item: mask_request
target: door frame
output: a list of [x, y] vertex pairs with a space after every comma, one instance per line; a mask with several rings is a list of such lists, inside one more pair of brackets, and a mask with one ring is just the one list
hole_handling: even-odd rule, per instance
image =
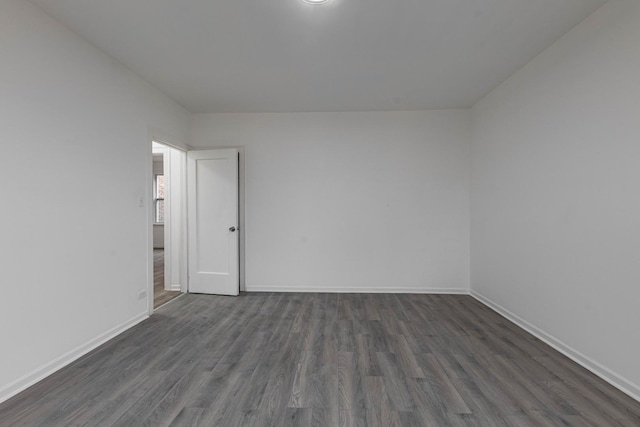
[[[240, 293], [246, 290], [245, 265], [246, 229], [245, 220], [246, 193], [245, 188], [245, 146], [218, 146], [194, 148], [177, 142], [162, 132], [155, 129], [149, 129], [146, 154], [146, 188], [144, 192], [146, 201], [147, 233], [147, 310], [149, 315], [153, 315], [154, 309], [153, 305], [154, 289], [153, 258], [153, 237], [154, 207], [152, 202], [153, 176], [152, 172], [153, 162], [152, 145], [154, 141], [185, 153], [185, 165], [186, 167], [186, 152], [190, 151], [214, 149], [226, 149], [230, 148], [237, 149], [239, 154], [238, 173], [238, 194], [239, 270]], [[185, 209], [183, 217], [183, 228], [185, 235], [185, 244], [180, 258], [186, 270], [188, 266], [188, 226], [187, 221], [188, 213]], [[187, 171], [185, 167], [182, 175], [185, 206], [187, 202], [187, 191], [186, 187], [187, 179]], [[188, 273], [186, 277], [187, 282], [182, 284], [182, 292], [188, 293]]]

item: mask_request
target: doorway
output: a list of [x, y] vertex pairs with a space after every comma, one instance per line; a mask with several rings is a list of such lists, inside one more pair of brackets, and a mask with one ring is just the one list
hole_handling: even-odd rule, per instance
[[185, 218], [185, 193], [184, 189], [185, 161], [186, 156], [185, 152], [153, 140], [152, 145], [152, 204], [153, 228], [152, 232], [153, 248], [153, 270], [152, 303], [153, 310], [181, 295], [186, 289], [186, 278], [185, 265], [186, 251], [184, 226]]
[[[174, 292], [170, 301], [183, 294], [191, 291], [189, 268], [198, 265], [206, 269], [212, 261], [201, 249], [207, 252], [221, 253], [201, 236], [211, 236], [200, 227], [207, 227], [212, 223], [192, 220], [190, 227], [187, 213], [200, 210], [203, 217], [211, 218], [214, 211], [204, 207], [187, 209], [187, 201], [207, 204], [213, 201], [210, 197], [200, 198], [197, 193], [210, 194], [205, 188], [213, 189], [224, 182], [216, 179], [217, 184], [212, 184], [207, 177], [218, 174], [218, 167], [211, 165], [222, 161], [230, 167], [235, 163], [232, 174], [222, 173], [229, 177], [235, 175], [235, 183], [233, 188], [222, 185], [228, 189], [227, 193], [236, 195], [228, 199], [238, 208], [231, 220], [220, 222], [229, 243], [232, 236], [237, 239], [235, 248], [228, 246], [229, 259], [236, 258], [234, 266], [230, 266], [229, 272], [234, 269], [237, 273], [235, 280], [235, 291], [231, 293], [208, 289], [199, 292], [223, 295], [237, 294], [245, 289], [244, 185], [244, 147], [223, 147], [201, 150], [189, 150], [185, 147], [173, 145], [160, 138], [152, 136], [150, 140], [152, 150], [148, 158], [148, 185], [151, 203], [148, 210], [148, 275], [147, 296], [149, 315], [153, 314], [154, 309], [164, 303], [161, 297], [155, 302], [155, 294], [161, 295], [165, 291]], [[156, 194], [155, 177], [152, 166], [154, 154], [159, 162], [162, 153], [162, 179], [164, 186], [164, 194]], [[154, 258], [153, 228], [163, 239], [163, 248], [158, 247]], [[193, 270], [196, 275], [208, 274], [217, 275], [220, 279], [225, 272], [215, 268], [209, 271]], [[198, 185], [188, 185], [188, 170], [190, 175], [196, 172]], [[187, 157], [192, 164], [196, 158], [202, 167], [187, 167]], [[163, 227], [159, 227], [155, 217], [161, 213], [164, 217]], [[155, 276], [160, 286], [157, 293], [154, 288]], [[187, 189], [191, 192], [198, 187], [202, 190], [189, 195]], [[199, 242], [190, 252], [189, 245]], [[197, 236], [189, 239], [187, 231]], [[197, 259], [208, 259], [201, 264]], [[216, 245], [223, 241], [216, 238]], [[218, 265], [218, 258], [212, 262]]]

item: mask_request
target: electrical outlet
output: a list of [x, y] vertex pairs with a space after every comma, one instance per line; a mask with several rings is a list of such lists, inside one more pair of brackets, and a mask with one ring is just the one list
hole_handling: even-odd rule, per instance
[[147, 291], [145, 290], [140, 290], [138, 293], [138, 300], [146, 298], [147, 294]]

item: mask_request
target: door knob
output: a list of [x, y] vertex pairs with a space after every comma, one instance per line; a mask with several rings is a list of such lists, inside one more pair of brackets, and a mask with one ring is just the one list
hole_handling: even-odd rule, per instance
[[235, 226], [231, 226], [229, 229], [229, 231], [234, 232], [236, 231], [236, 227]]

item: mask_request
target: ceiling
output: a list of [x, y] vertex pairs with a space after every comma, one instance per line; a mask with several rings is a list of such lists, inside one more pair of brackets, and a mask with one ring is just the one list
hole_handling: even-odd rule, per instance
[[607, 0], [335, 0], [324, 6], [312, 6], [297, 0], [31, 0], [49, 14], [156, 86], [190, 111], [196, 113], [416, 110], [469, 107], [600, 6]]

